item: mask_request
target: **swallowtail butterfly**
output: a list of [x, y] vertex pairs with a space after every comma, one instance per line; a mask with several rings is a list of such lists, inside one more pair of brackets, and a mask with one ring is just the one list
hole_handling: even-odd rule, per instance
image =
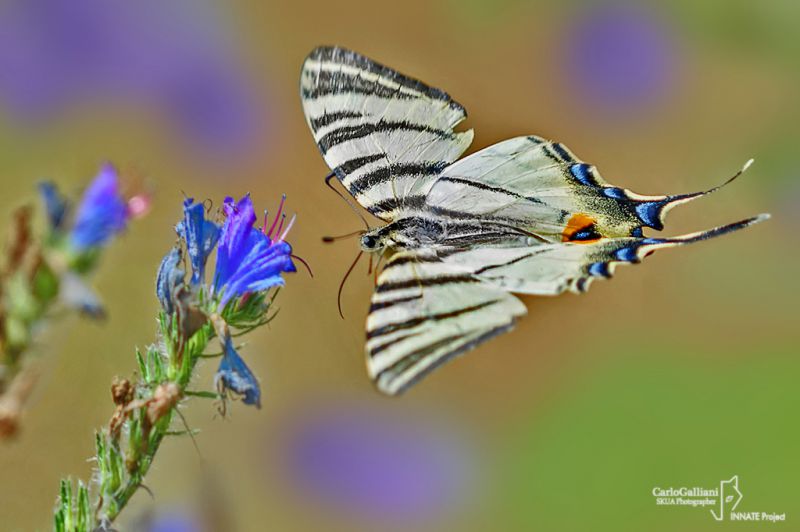
[[467, 117], [465, 108], [443, 91], [406, 76], [348, 49], [321, 46], [310, 53], [302, 68], [300, 90], [305, 117], [323, 157], [340, 183], [364, 208], [387, 224], [361, 234], [361, 250], [388, 257], [373, 294], [366, 326], [367, 369], [381, 391], [392, 395], [403, 391], [443, 363], [514, 326], [527, 309], [512, 293], [546, 295], [586, 291], [593, 280], [611, 277], [617, 264], [637, 263], [655, 250], [685, 245], [744, 228], [769, 217], [762, 215], [706, 231], [668, 238], [645, 237], [643, 229], [661, 230], [668, 210], [717, 190], [677, 195], [643, 196], [605, 182], [594, 167], [580, 160], [564, 145], [535, 136], [514, 137], [459, 159], [473, 139], [473, 130], [457, 132], [454, 128]]

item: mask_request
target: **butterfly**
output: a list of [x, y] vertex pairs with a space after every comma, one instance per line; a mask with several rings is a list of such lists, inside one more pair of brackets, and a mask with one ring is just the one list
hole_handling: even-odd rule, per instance
[[668, 210], [716, 191], [742, 173], [752, 160], [723, 185], [702, 192], [674, 195], [644, 196], [605, 182], [593, 165], [581, 161], [562, 144], [531, 135], [506, 140], [459, 159], [473, 139], [473, 130], [454, 131], [467, 116], [465, 108], [441, 90], [404, 75], [355, 52], [339, 47], [318, 47], [309, 54], [301, 69], [300, 92], [306, 120], [320, 151], [332, 174], [360, 205], [386, 224], [361, 233], [360, 249], [388, 258], [376, 282], [366, 325], [367, 368], [379, 389], [388, 394], [401, 393], [445, 362], [514, 327], [527, 308], [514, 294], [552, 295], [586, 291], [594, 280], [611, 277], [617, 264], [637, 263], [656, 250], [682, 246], [739, 230], [768, 218], [766, 214], [701, 232], [666, 238], [645, 237], [644, 229], [662, 230]]

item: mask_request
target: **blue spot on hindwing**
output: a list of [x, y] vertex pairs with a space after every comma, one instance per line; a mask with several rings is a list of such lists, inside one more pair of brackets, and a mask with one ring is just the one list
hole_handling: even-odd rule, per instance
[[589, 265], [588, 269], [588, 273], [593, 276], [600, 277], [611, 277], [607, 262], [596, 262]]
[[629, 236], [641, 238], [643, 237], [643, 230], [641, 226], [632, 229]]
[[569, 169], [572, 176], [581, 183], [587, 186], [597, 186], [597, 185], [591, 170], [591, 165], [584, 163], [577, 163], [572, 165], [571, 165]]
[[603, 190], [603, 194], [607, 197], [615, 199], [627, 199], [627, 197], [622, 189], [617, 187], [604, 187]]
[[628, 262], [638, 262], [639, 260], [637, 253], [638, 245], [635, 245], [627, 247], [621, 248], [615, 252], [615, 256], [616, 260]]
[[635, 208], [636, 213], [640, 220], [645, 226], [658, 230], [663, 229], [663, 224], [660, 217], [662, 209], [668, 203], [667, 199], [662, 201], [644, 202], [637, 204]]

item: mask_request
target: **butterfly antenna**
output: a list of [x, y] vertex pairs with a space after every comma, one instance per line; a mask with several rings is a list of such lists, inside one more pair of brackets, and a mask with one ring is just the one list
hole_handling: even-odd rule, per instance
[[369, 231], [370, 227], [367, 221], [358, 209], [342, 194], [331, 184], [331, 179], [335, 178], [335, 173], [331, 172], [325, 179], [325, 184], [333, 191], [344, 201], [348, 204], [348, 205], [364, 224], [367, 231]]
[[305, 260], [298, 256], [291, 253], [290, 257], [302, 263], [308, 271], [309, 274], [312, 279], [314, 276], [312, 271], [309, 265]]
[[342, 235], [336, 236], [326, 236], [322, 237], [323, 242], [327, 243], [331, 243], [341, 239], [343, 239], [358, 235], [362, 235], [366, 232], [363, 230], [360, 230]]
[[337, 299], [337, 304], [339, 313], [341, 318], [344, 319], [341, 303], [341, 298], [344, 285], [347, 279], [357, 264], [364, 252], [361, 250], [356, 257], [356, 258], [348, 269], [341, 282], [338, 290]]

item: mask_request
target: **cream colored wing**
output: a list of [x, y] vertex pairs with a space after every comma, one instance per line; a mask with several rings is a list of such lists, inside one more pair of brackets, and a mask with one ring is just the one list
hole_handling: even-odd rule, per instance
[[368, 371], [380, 390], [388, 394], [396, 394], [403, 391], [439, 366], [494, 336], [510, 330], [518, 317], [526, 313], [526, 308], [518, 299], [504, 290], [482, 282], [463, 267], [441, 262], [433, 252], [398, 252], [387, 263], [379, 277], [367, 321], [367, 342], [366, 347]]

